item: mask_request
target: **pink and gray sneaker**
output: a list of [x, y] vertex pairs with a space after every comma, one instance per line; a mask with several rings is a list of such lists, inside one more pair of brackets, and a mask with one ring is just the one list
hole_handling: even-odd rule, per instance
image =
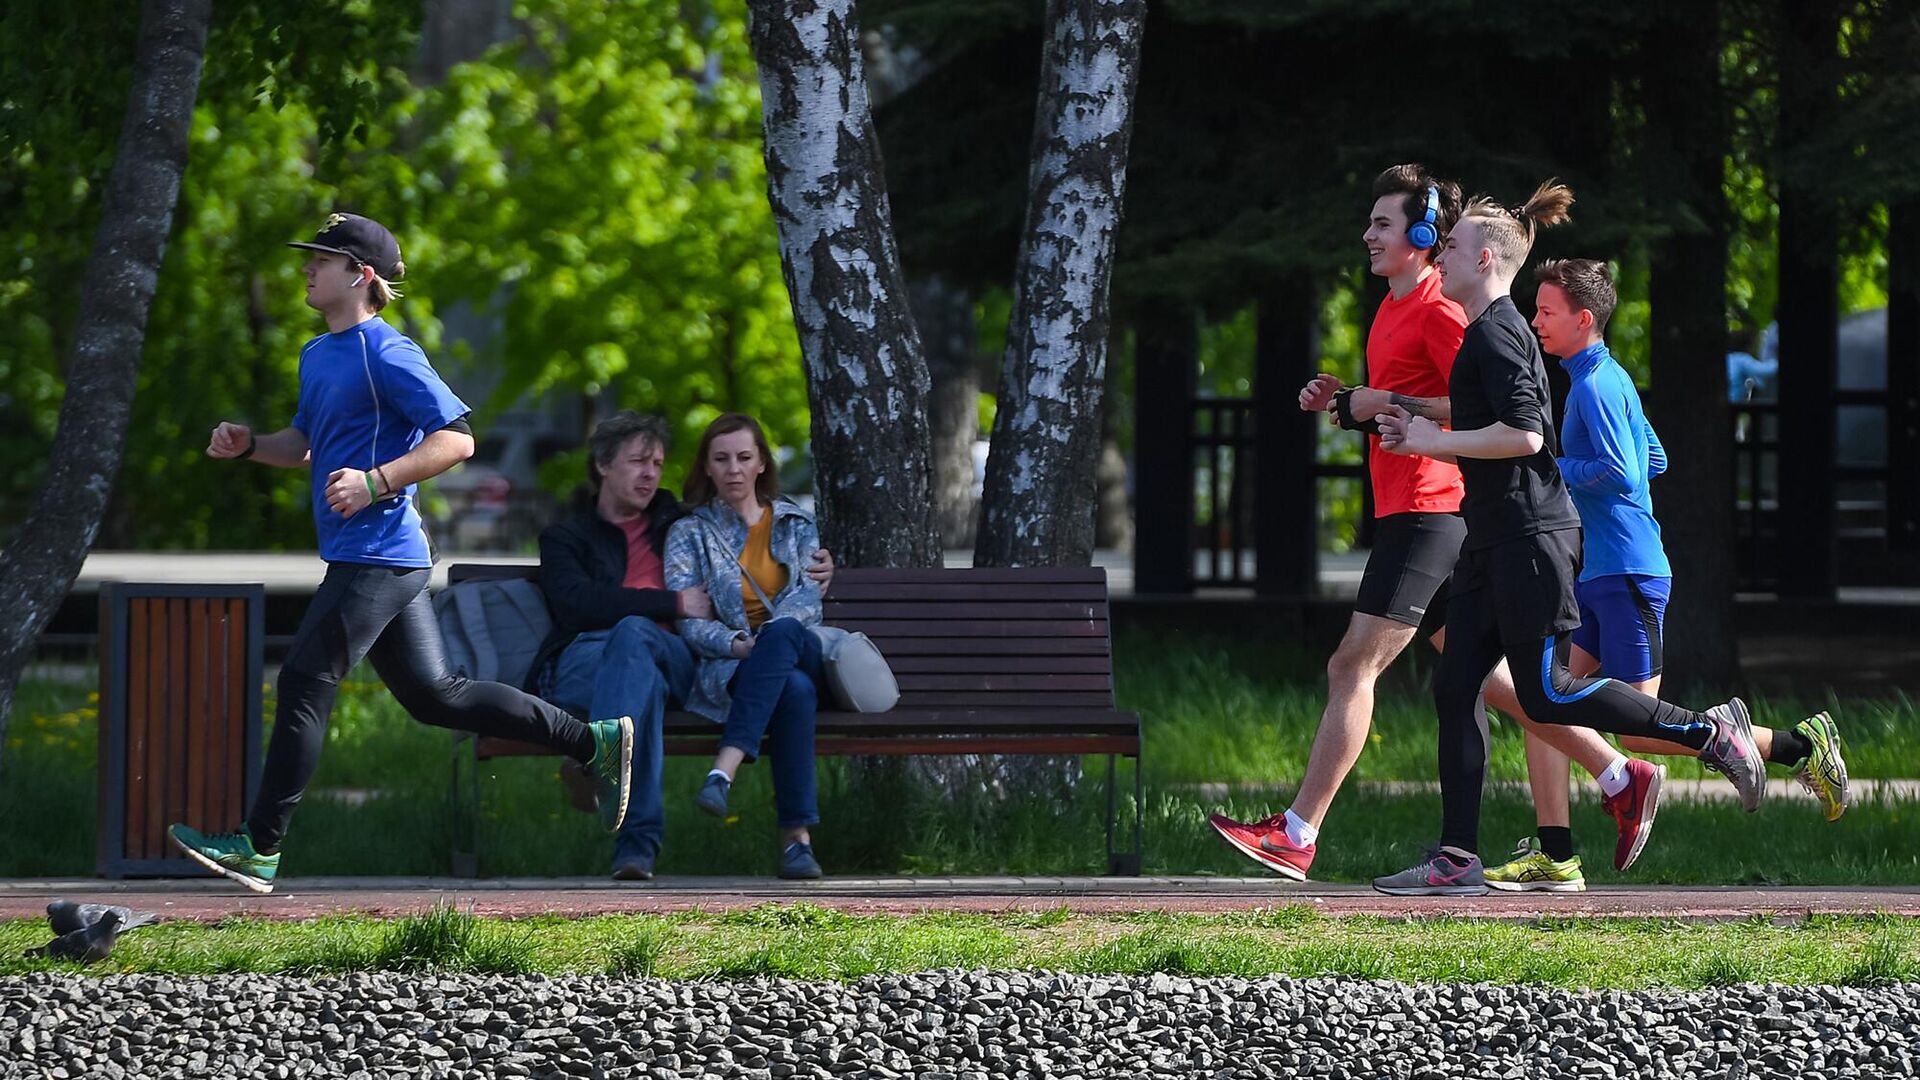
[[1704, 767], [1727, 777], [1734, 784], [1745, 810], [1750, 813], [1758, 810], [1766, 791], [1765, 763], [1754, 739], [1749, 709], [1740, 698], [1734, 698], [1727, 703], [1707, 710], [1705, 714], [1714, 725], [1714, 731], [1698, 757]]
[[1445, 849], [1436, 847], [1428, 852], [1419, 863], [1401, 872], [1374, 879], [1373, 886], [1378, 892], [1398, 896], [1480, 896], [1488, 893], [1482, 860], [1476, 855], [1463, 858]]

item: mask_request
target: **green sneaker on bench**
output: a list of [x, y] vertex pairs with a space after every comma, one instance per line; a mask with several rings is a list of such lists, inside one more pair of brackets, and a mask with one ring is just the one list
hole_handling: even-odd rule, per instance
[[594, 738], [595, 754], [588, 767], [593, 776], [598, 799], [598, 811], [602, 825], [608, 832], [617, 832], [626, 818], [631, 790], [631, 771], [633, 756], [634, 728], [630, 717], [623, 716], [614, 719], [593, 721], [588, 724]]
[[172, 842], [196, 862], [259, 893], [271, 893], [280, 859], [280, 853], [265, 855], [258, 853], [245, 827], [230, 833], [206, 834], [185, 825], [177, 823], [169, 826], [168, 834]]

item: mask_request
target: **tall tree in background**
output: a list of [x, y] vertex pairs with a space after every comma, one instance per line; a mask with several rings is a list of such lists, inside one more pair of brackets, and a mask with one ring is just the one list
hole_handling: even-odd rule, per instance
[[768, 194], [779, 232], [783, 270], [808, 376], [816, 496], [823, 540], [844, 564], [855, 566], [938, 566], [941, 554], [932, 505], [927, 369], [899, 263], [877, 134], [873, 126], [854, 0], [751, 0], [750, 32], [760, 73]]
[[143, 335], [179, 192], [211, 18], [211, 0], [149, 0], [144, 4], [132, 63], [133, 79], [94, 243], [80, 288], [78, 325], [50, 461], [32, 509], [0, 555], [0, 606], [9, 616], [0, 626], [0, 746], [3, 742], [16, 684], [36, 638], [73, 582], [91, 546], [119, 469], [143, 345]]
[[922, 334], [930, 380], [929, 413], [936, 522], [943, 548], [965, 548], [977, 534], [979, 501], [973, 490], [975, 481], [973, 447], [979, 435], [981, 378], [976, 353], [976, 320], [972, 297], [936, 274], [910, 284], [911, 306]]
[[1727, 685], [1738, 670], [1733, 601], [1732, 421], [1725, 376], [1727, 218], [1722, 176], [1728, 106], [1719, 84], [1720, 16], [1718, 0], [1689, 0], [1670, 7], [1666, 24], [1646, 37], [1644, 84], [1647, 106], [1642, 155], [1650, 204], [1668, 229], [1651, 244], [1650, 321], [1651, 410], [1655, 426], [1677, 466], [1661, 476], [1655, 494], [1674, 574], [1671, 631], [1665, 638], [1667, 669], [1687, 680]]
[[976, 566], [1085, 565], [1091, 560], [1102, 423], [1101, 397], [1109, 343], [1109, 290], [1121, 213], [1146, 10], [1145, 0], [1048, 0], [1025, 220], [975, 553]]

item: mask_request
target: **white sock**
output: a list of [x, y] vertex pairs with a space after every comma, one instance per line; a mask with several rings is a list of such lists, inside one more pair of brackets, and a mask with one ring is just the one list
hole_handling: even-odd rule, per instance
[[1318, 830], [1296, 814], [1290, 807], [1285, 813], [1285, 829], [1289, 842], [1298, 847], [1304, 847], [1314, 844], [1317, 839]]
[[721, 769], [715, 768], [710, 770], [707, 776], [709, 780], [716, 776], [731, 783], [731, 778]]
[[1603, 772], [1596, 778], [1599, 785], [1605, 795], [1610, 797], [1627, 788], [1630, 781], [1628, 766], [1628, 759], [1624, 756], [1616, 756]]

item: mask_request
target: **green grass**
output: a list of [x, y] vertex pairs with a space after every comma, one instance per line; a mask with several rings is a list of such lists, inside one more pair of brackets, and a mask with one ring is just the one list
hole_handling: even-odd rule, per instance
[[[1212, 836], [1203, 819], [1213, 809], [1252, 818], [1279, 808], [1302, 771], [1322, 705], [1324, 658], [1274, 650], [1263, 643], [1135, 636], [1118, 642], [1119, 699], [1144, 716], [1148, 872], [1243, 874], [1255, 869]], [[971, 792], [944, 798], [897, 769], [860, 774], [844, 759], [820, 761], [822, 818], [815, 845], [830, 873], [1102, 873], [1105, 759], [1090, 759], [1076, 795], [995, 799]], [[377, 683], [357, 678], [343, 687], [317, 777], [289, 835], [284, 876], [445, 873], [454, 836], [448, 794], [450, 742], [446, 732], [412, 722]], [[1772, 799], [1758, 815], [1743, 815], [1730, 803], [1667, 803], [1654, 839], [1629, 880], [1638, 883], [1920, 884], [1920, 801], [1871, 800], [1830, 825], [1807, 799]], [[0, 829], [0, 876], [86, 875], [93, 870], [95, 721], [87, 687], [37, 681], [22, 685], [0, 770], [0, 822], [33, 821], [32, 829]], [[483, 767], [482, 873], [501, 876], [600, 875], [608, 869], [610, 839], [564, 802], [553, 759], [500, 759]], [[663, 874], [772, 874], [776, 858], [770, 788], [765, 769], [744, 769], [732, 799], [738, 817], [717, 823], [690, 806], [707, 763], [678, 757], [666, 762], [667, 845], [656, 869]], [[1412, 861], [1438, 828], [1437, 794], [1387, 795], [1351, 788], [1333, 806], [1314, 876], [1330, 881], [1362, 881]], [[1754, 702], [1761, 722], [1788, 723], [1816, 707], [1837, 710], [1855, 777], [1920, 776], [1920, 711], [1908, 697], [1835, 701], [1824, 694]], [[1357, 767], [1356, 780], [1430, 780], [1434, 769], [1433, 721], [1423, 685], [1432, 658], [1414, 652], [1387, 674], [1377, 704], [1373, 741]], [[1532, 830], [1532, 810], [1521, 792], [1493, 787], [1483, 808], [1483, 854], [1495, 859]], [[1576, 841], [1593, 884], [1610, 884], [1611, 822], [1600, 812], [1589, 787], [1573, 808]], [[1524, 778], [1521, 739], [1511, 724], [1495, 722], [1489, 777], [1498, 782]], [[1210, 781], [1280, 785], [1282, 790], [1204, 801], [1194, 785]], [[327, 796], [341, 788], [373, 793], [357, 806]], [[650, 946], [641, 941], [629, 954], [636, 971], [646, 966]], [[1693, 762], [1669, 760], [1674, 776], [1700, 775]], [[1121, 763], [1122, 803], [1131, 802], [1131, 767]]]
[[[395, 921], [342, 916], [299, 924], [236, 919], [213, 926], [166, 924], [132, 933], [92, 974], [157, 973], [200, 975], [252, 972], [321, 976], [363, 971], [585, 974], [663, 978], [850, 980], [868, 975], [946, 969], [1036, 970], [1135, 975], [1351, 977], [1427, 983], [1467, 982], [1546, 985], [1579, 988], [1703, 987], [1758, 982], [1868, 986], [1920, 981], [1920, 922], [1885, 917], [1817, 918], [1783, 926], [1764, 920], [1709, 924], [1649, 920], [1516, 922], [1326, 918], [1300, 906], [1221, 916], [1070, 916], [1064, 911], [1003, 915], [861, 916], [800, 904], [731, 913], [480, 920], [450, 907]], [[43, 923], [22, 920], [0, 923], [0, 976], [77, 969], [68, 963], [22, 959], [21, 952], [48, 936]]]

